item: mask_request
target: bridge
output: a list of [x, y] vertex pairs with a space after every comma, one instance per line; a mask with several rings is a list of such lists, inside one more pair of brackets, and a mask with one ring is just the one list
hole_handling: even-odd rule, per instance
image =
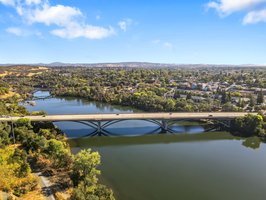
[[33, 101], [40, 100], [44, 100], [53, 98], [55, 96], [49, 95], [51, 96], [44, 96], [32, 97], [31, 100]]
[[[94, 131], [87, 136], [104, 135], [112, 135], [106, 128], [112, 125], [122, 121], [133, 120], [141, 120], [150, 122], [154, 124], [158, 125], [158, 129], [161, 129], [161, 132], [167, 132], [174, 133], [170, 126], [179, 121], [186, 120], [199, 120], [203, 119], [213, 121], [217, 121], [219, 125], [225, 127], [229, 127], [232, 120], [238, 117], [242, 117], [248, 114], [243, 112], [220, 112], [198, 113], [188, 112], [186, 113], [136, 113], [102, 114], [87, 114], [65, 115], [54, 115], [32, 116], [8, 117], [9, 116], [0, 117], [0, 122], [12, 122], [24, 118], [30, 119], [33, 122], [41, 121], [52, 122], [56, 122], [67, 121], [76, 122], [85, 125], [94, 129]], [[210, 131], [215, 129], [215, 127], [210, 127], [209, 129]], [[257, 114], [256, 112], [251, 114]]]
[[41, 96], [39, 95], [35, 95], [36, 92], [43, 91], [41, 89], [37, 89], [32, 92], [32, 96], [30, 100], [34, 101], [37, 100], [44, 100], [53, 98], [54, 96], [49, 93], [49, 95], [45, 95]]

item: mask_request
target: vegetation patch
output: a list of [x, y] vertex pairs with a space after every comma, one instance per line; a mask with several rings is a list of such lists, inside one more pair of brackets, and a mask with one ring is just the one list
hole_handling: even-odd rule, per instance
[[[99, 183], [98, 178], [100, 172], [97, 168], [100, 163], [100, 155], [96, 152], [89, 150], [80, 152], [75, 157], [71, 152], [65, 136], [62, 131], [58, 129], [50, 122], [31, 122], [29, 119], [23, 118], [13, 122], [13, 126], [11, 123], [0, 123], [0, 189], [8, 193], [11, 199], [43, 199], [43, 195], [40, 191], [40, 179], [33, 174], [40, 174], [46, 176], [51, 186], [51, 191], [55, 194], [58, 199], [66, 199], [68, 198], [77, 200], [98, 199], [115, 199], [112, 190]], [[24, 107], [18, 105], [15, 98], [0, 100], [0, 111], [1, 115], [10, 116], [22, 115], [29, 114]], [[69, 194], [65, 191], [71, 191]]]

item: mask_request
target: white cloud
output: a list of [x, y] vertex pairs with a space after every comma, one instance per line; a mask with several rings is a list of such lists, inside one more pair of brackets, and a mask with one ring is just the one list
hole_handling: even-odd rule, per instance
[[266, 22], [266, 9], [262, 9], [264, 10], [254, 11], [252, 11], [247, 14], [244, 18], [243, 20], [243, 24], [254, 24], [260, 22]]
[[42, 3], [42, 0], [27, 0], [24, 2], [28, 5], [34, 4], [38, 4]]
[[112, 27], [106, 28], [96, 26], [88, 25], [82, 26], [78, 24], [73, 24], [61, 29], [56, 29], [50, 32], [54, 35], [58, 36], [62, 38], [66, 38], [71, 39], [80, 37], [84, 37], [90, 39], [100, 39], [108, 37], [115, 34], [115, 33]]
[[[64, 38], [73, 38], [84, 37], [90, 39], [100, 39], [108, 37], [115, 34], [114, 28], [110, 27], [105, 28], [105, 27], [91, 25], [86, 23], [84, 14], [77, 8], [68, 6], [60, 5], [51, 6], [49, 3], [49, 0], [0, 0], [0, 3], [12, 6], [16, 10], [17, 14], [21, 17], [23, 21], [30, 25], [37, 23], [43, 24], [47, 26], [58, 26], [49, 32], [52, 34]], [[12, 30], [7, 32], [11, 33], [13, 30], [13, 34], [20, 32], [10, 29]]]
[[67, 6], [59, 5], [54, 6], [50, 6], [46, 4], [42, 8], [38, 8], [33, 11], [27, 16], [29, 21], [29, 22], [34, 23], [45, 23], [43, 24], [50, 26], [48, 25], [54, 24], [60, 26], [67, 26], [68, 23], [73, 21], [75, 17], [82, 16], [82, 14], [80, 10], [79, 9]]
[[225, 16], [231, 14], [235, 12], [243, 11], [247, 13], [243, 19], [243, 24], [253, 24], [261, 22], [266, 22], [266, 10], [265, 8], [266, 4], [266, 0], [214, 0], [216, 1], [212, 1], [207, 4], [207, 8], [209, 9], [211, 8], [217, 10], [220, 15], [221, 16]]
[[118, 22], [118, 25], [122, 31], [123, 30], [125, 32], [126, 32], [128, 27], [131, 25], [132, 25], [133, 21], [133, 20], [128, 18], [123, 20], [122, 20]]
[[11, 34], [13, 34], [17, 36], [30, 36], [34, 35], [40, 37], [40, 38], [42, 37], [42, 33], [40, 31], [36, 31], [22, 28], [18, 27], [10, 27], [5, 30], [5, 31]]
[[17, 36], [22, 36], [23, 35], [23, 31], [19, 28], [15, 27], [10, 27], [6, 29], [6, 32], [13, 34]]
[[211, 8], [216, 9], [219, 13], [223, 15], [227, 15], [237, 11], [246, 10], [248, 10], [254, 8], [254, 7], [259, 5], [262, 3], [266, 2], [266, 0], [215, 0], [217, 1], [212, 1], [207, 4], [207, 8]]

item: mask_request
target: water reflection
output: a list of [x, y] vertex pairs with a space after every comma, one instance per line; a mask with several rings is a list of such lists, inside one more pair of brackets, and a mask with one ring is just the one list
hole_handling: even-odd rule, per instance
[[250, 138], [246, 138], [242, 143], [242, 145], [248, 148], [257, 149], [259, 149], [260, 148], [261, 140], [259, 137], [248, 137]]
[[175, 132], [173, 133], [187, 133], [192, 134], [203, 133], [205, 130], [203, 126], [184, 126], [176, 124], [175, 126], [171, 126], [170, 128]]
[[197, 142], [202, 141], [235, 140], [240, 140], [241, 138], [233, 136], [230, 133], [226, 132], [208, 132], [210, 133], [192, 134], [179, 134], [175, 135], [171, 134], [164, 134], [144, 136], [132, 137], [104, 137], [82, 138], [75, 138], [69, 139], [69, 143], [70, 142], [72, 147], [83, 147], [88, 146], [86, 147], [111, 146], [120, 146], [120, 145], [124, 146], [133, 145], [156, 144], [165, 144], [185, 142]]

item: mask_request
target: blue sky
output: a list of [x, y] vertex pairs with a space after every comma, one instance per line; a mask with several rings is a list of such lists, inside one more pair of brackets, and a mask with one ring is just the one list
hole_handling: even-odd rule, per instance
[[153, 0], [64, 0], [0, 0], [0, 63], [45, 63], [56, 62], [81, 63], [143, 61], [148, 62], [175, 63], [235, 64], [266, 64], [266, 0]]

